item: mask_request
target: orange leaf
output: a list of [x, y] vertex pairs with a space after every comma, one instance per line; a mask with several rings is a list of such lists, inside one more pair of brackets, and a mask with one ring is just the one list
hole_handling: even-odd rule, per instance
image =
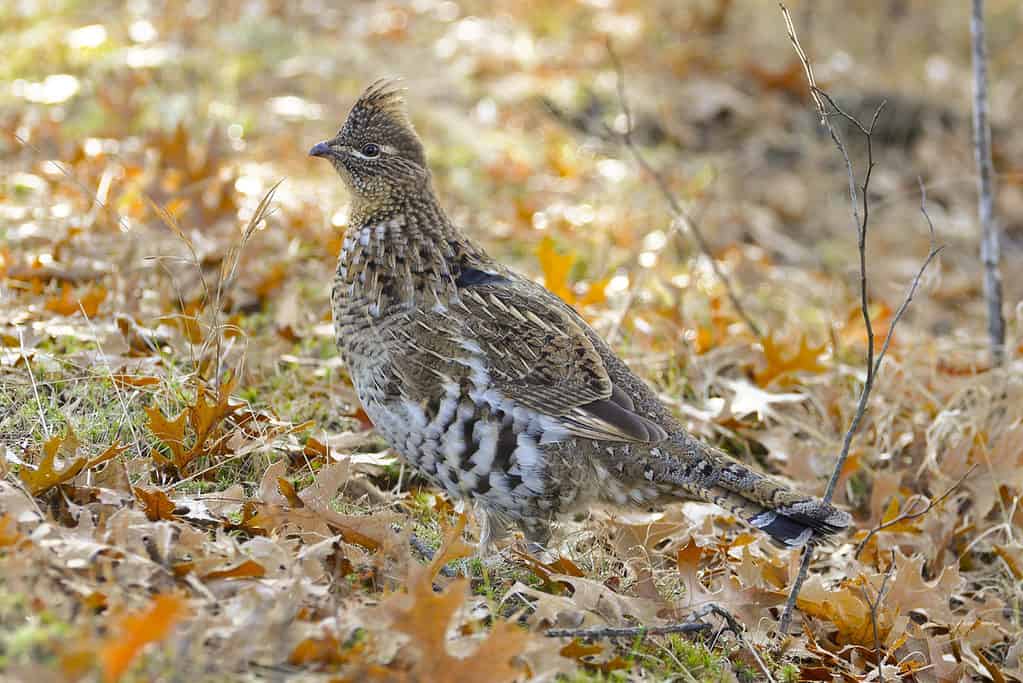
[[124, 374], [115, 374], [110, 377], [115, 385], [121, 388], [138, 388], [160, 384], [160, 379], [152, 376], [132, 376]]
[[574, 659], [579, 662], [585, 657], [600, 654], [604, 650], [603, 646], [595, 644], [589, 645], [583, 643], [577, 637], [567, 645], [562, 648], [558, 653], [563, 657]]
[[444, 537], [440, 548], [428, 567], [427, 579], [432, 580], [446, 564], [452, 561], [466, 557], [472, 554], [474, 548], [462, 541], [462, 536], [467, 520], [466, 516], [463, 512], [458, 518], [454, 526], [444, 529]]
[[117, 620], [111, 633], [101, 645], [99, 655], [103, 670], [105, 681], [115, 681], [124, 674], [145, 645], [162, 640], [169, 634], [171, 630], [186, 614], [186, 604], [183, 598], [171, 594], [162, 594], [155, 597], [149, 608], [141, 612], [128, 614]]
[[304, 448], [304, 455], [311, 458], [315, 458], [318, 457], [326, 460], [328, 455], [328, 450], [326, 445], [311, 436], [307, 441]]
[[150, 521], [167, 520], [171, 520], [175, 519], [174, 512], [176, 506], [168, 497], [164, 491], [157, 489], [150, 490], [148, 491], [140, 487], [133, 487], [132, 490], [136, 498], [143, 506], [146, 516]]
[[43, 446], [44, 457], [34, 471], [23, 465], [19, 471], [19, 476], [33, 495], [38, 496], [53, 487], [67, 482], [73, 479], [79, 472], [83, 470], [88, 462], [87, 458], [76, 458], [62, 470], [55, 469], [54, 460], [64, 441], [65, 437], [55, 436], [46, 441]]
[[545, 236], [536, 251], [544, 276], [544, 283], [549, 290], [567, 303], [572, 304], [575, 298], [568, 281], [568, 276], [576, 257], [574, 253], [564, 254], [557, 253], [552, 237]]
[[523, 673], [514, 662], [524, 652], [529, 636], [514, 623], [503, 621], [496, 624], [488, 636], [472, 654], [462, 658], [452, 656], [447, 649], [447, 632], [453, 617], [467, 597], [468, 580], [462, 578], [453, 582], [442, 592], [434, 593], [431, 580], [410, 582], [411, 605], [399, 611], [400, 615], [392, 627], [411, 638], [411, 646], [419, 653], [411, 670], [412, 679], [440, 683], [453, 683], [465, 681], [487, 681], [493, 683], [510, 683], [520, 678]]
[[1012, 546], [994, 545], [994, 551], [1005, 563], [1013, 577], [1018, 581], [1023, 579], [1023, 551], [1019, 545]]
[[201, 578], [205, 581], [220, 579], [260, 578], [266, 575], [264, 567], [253, 560], [249, 559], [232, 568], [221, 570], [216, 570], [206, 574]]
[[606, 300], [606, 289], [612, 278], [608, 277], [590, 283], [584, 295], [580, 297], [576, 303], [580, 307], [603, 304]]
[[14, 518], [8, 514], [2, 514], [0, 517], [0, 547], [6, 547], [15, 545], [21, 542], [25, 537], [17, 531], [17, 524]]
[[174, 463], [182, 462], [184, 453], [184, 434], [187, 417], [185, 410], [172, 419], [168, 420], [157, 407], [146, 407], [145, 411], [149, 419], [149, 429], [172, 453]]
[[800, 337], [798, 349], [790, 356], [782, 351], [785, 345], [777, 342], [771, 334], [760, 339], [763, 348], [764, 364], [754, 372], [754, 379], [759, 386], [765, 387], [778, 378], [784, 378], [795, 372], [805, 372], [816, 374], [826, 371], [826, 367], [819, 362], [819, 358], [824, 352], [827, 345], [809, 346], [805, 334]]
[[282, 495], [286, 498], [290, 506], [294, 508], [301, 508], [305, 507], [304, 501], [299, 497], [293, 484], [287, 480], [279, 477], [277, 480], [278, 489]]
[[89, 460], [86, 466], [87, 469], [94, 467], [114, 458], [128, 449], [128, 445], [121, 446], [118, 440], [110, 446], [99, 455]]
[[75, 295], [70, 284], [65, 282], [62, 287], [60, 295], [47, 300], [44, 305], [45, 310], [66, 316], [73, 315], [83, 310], [86, 316], [91, 317], [95, 316], [101, 303], [105, 300], [108, 291], [103, 287], [98, 285], [91, 287], [79, 297]]

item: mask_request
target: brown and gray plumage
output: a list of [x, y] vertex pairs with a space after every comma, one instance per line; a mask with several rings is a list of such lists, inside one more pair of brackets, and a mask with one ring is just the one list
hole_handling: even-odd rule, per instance
[[499, 264], [449, 222], [434, 193], [422, 145], [407, 118], [399, 92], [388, 82], [377, 82], [359, 98], [337, 136], [313, 146], [309, 154], [330, 160], [351, 192], [352, 210], [331, 293], [336, 340], [363, 406], [376, 427], [406, 461], [452, 497], [474, 502], [488, 543], [516, 524], [532, 542], [545, 543], [557, 515], [596, 503], [645, 506], [686, 498], [716, 503], [786, 546], [797, 546], [850, 525], [850, 515], [818, 499], [797, 493], [690, 436], [655, 395], [572, 308], [541, 286]]

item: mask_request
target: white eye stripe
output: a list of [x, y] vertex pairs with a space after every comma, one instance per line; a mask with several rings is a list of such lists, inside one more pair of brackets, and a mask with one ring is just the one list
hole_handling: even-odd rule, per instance
[[[371, 156], [363, 154], [360, 150], [350, 146], [346, 146], [342, 149], [347, 152], [362, 159], [377, 159], [380, 155]], [[391, 155], [398, 154], [398, 149], [390, 145], [380, 145], [379, 150], [383, 153]]]

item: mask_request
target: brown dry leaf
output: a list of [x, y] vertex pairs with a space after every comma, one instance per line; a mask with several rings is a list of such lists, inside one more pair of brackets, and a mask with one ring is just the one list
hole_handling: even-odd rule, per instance
[[1023, 544], [1016, 542], [1011, 545], [994, 545], [993, 548], [995, 552], [1005, 564], [1010, 574], [1018, 581], [1023, 581]]
[[132, 662], [146, 645], [164, 639], [178, 622], [186, 616], [187, 611], [186, 600], [170, 593], [156, 596], [148, 608], [142, 612], [127, 614], [116, 620], [110, 634], [101, 644], [99, 654], [105, 681], [115, 681], [128, 669]]
[[310, 437], [305, 444], [303, 451], [304, 455], [310, 458], [321, 458], [325, 461], [328, 457], [328, 447], [317, 439]]
[[[43, 446], [44, 457], [34, 471], [24, 466], [19, 470], [19, 476], [31, 493], [36, 496], [46, 492], [52, 487], [69, 482], [88, 465], [88, 459], [84, 457], [76, 458], [67, 464], [64, 469], [56, 469], [55, 460], [58, 451], [67, 450], [66, 443], [73, 439], [73, 435], [70, 431], [67, 436], [55, 436], [46, 441]], [[72, 446], [70, 455], [74, 454], [75, 446]], [[77, 445], [77, 438], [73, 443]]]
[[[234, 388], [237, 379], [231, 378], [219, 386], [216, 399], [208, 402], [207, 397], [211, 392], [204, 387], [197, 388], [194, 403], [169, 420], [157, 407], [146, 407], [150, 430], [170, 451], [171, 456], [169, 460], [154, 449], [152, 456], [159, 464], [172, 464], [179, 474], [184, 474], [194, 460], [200, 457], [213, 454], [222, 440], [214, 437], [220, 424], [228, 418], [233, 417], [242, 405], [230, 403], [230, 395]], [[192, 434], [191, 444], [186, 451], [185, 438], [186, 426], [191, 428]]]
[[201, 577], [203, 581], [208, 581], [224, 579], [261, 578], [265, 576], [266, 572], [265, 568], [254, 560], [248, 559], [231, 568], [212, 571], [205, 574]]
[[159, 378], [151, 376], [134, 376], [123, 374], [113, 374], [111, 377], [112, 381], [120, 388], [128, 389], [135, 388], [143, 388], [145, 387], [159, 385], [161, 380]]
[[[187, 418], [186, 412], [184, 410], [172, 419], [167, 419], [157, 407], [145, 407], [145, 411], [149, 419], [149, 429], [171, 452], [173, 462], [181, 462], [184, 458], [184, 436]], [[154, 459], [163, 460], [162, 456], [158, 457], [154, 450]]]
[[[833, 589], [827, 589], [819, 576], [813, 575], [806, 581], [797, 600], [797, 608], [805, 614], [823, 619], [834, 625], [837, 631], [836, 639], [841, 644], [852, 644], [873, 647], [874, 639], [869, 606], [857, 586], [847, 582]], [[894, 620], [894, 612], [886, 602], [878, 616], [878, 631], [883, 641], [886, 637]]]
[[470, 556], [475, 549], [461, 538], [467, 522], [467, 516], [463, 513], [458, 516], [454, 525], [443, 529], [443, 537], [442, 544], [427, 568], [427, 576], [431, 581], [447, 563]]
[[83, 311], [87, 317], [95, 317], [100, 305], [105, 299], [108, 291], [103, 287], [98, 285], [90, 287], [86, 292], [79, 296], [75, 294], [70, 283], [64, 282], [62, 286], [60, 295], [47, 299], [44, 305], [45, 310], [66, 316], [70, 316]]
[[804, 372], [812, 374], [818, 374], [826, 371], [827, 367], [819, 362], [819, 358], [825, 351], [827, 347], [826, 343], [819, 346], [810, 346], [805, 334], [801, 335], [798, 343], [798, 347], [791, 356], [786, 353], [786, 345], [776, 340], [773, 333], [761, 338], [761, 344], [763, 348], [763, 362], [754, 372], [754, 379], [759, 386], [766, 387], [776, 380], [781, 380], [782, 384], [791, 383], [791, 374], [797, 372]]
[[171, 520], [175, 519], [174, 511], [177, 506], [170, 500], [165, 492], [159, 489], [147, 490], [140, 487], [133, 487], [132, 492], [142, 505], [147, 518], [151, 521], [167, 520]]
[[568, 584], [556, 581], [553, 577], [559, 574], [566, 574], [572, 576], [583, 576], [583, 574], [574, 563], [560, 556], [556, 562], [548, 564], [541, 561], [532, 555], [516, 547], [512, 551], [512, 555], [525, 564], [535, 576], [543, 581], [543, 590], [555, 594], [560, 594], [570, 589]]
[[475, 650], [466, 657], [453, 656], [448, 650], [447, 635], [453, 618], [467, 597], [468, 581], [463, 578], [454, 581], [442, 592], [434, 593], [430, 579], [414, 580], [410, 578], [409, 595], [403, 596], [408, 606], [395, 608], [397, 616], [392, 627], [410, 638], [409, 646], [416, 654], [409, 672], [412, 679], [440, 683], [461, 683], [465, 681], [511, 682], [520, 678], [524, 672], [513, 661], [524, 653], [530, 636], [513, 622], [499, 621]]
[[305, 506], [304, 501], [299, 497], [293, 484], [283, 477], [278, 477], [277, 482], [278, 489], [285, 498], [290, 506], [294, 508], [301, 508]]
[[0, 515], [0, 548], [12, 546], [21, 542], [25, 537], [17, 531], [17, 524], [14, 518], [7, 513]]
[[746, 66], [746, 72], [766, 91], [776, 91], [799, 97], [805, 97], [807, 88], [805, 73], [801, 63], [797, 60], [792, 60], [783, 69], [776, 71], [764, 67], [758, 62], [749, 62]]
[[331, 503], [339, 488], [349, 476], [351, 463], [343, 461], [324, 467], [318, 472], [314, 483], [299, 493], [298, 497], [305, 505], [300, 508], [287, 507], [287, 500], [279, 489], [278, 480], [283, 478], [287, 465], [283, 459], [268, 466], [263, 476], [259, 490], [262, 503], [249, 502], [243, 509], [243, 519], [240, 526], [251, 533], [262, 534], [288, 526], [299, 529], [318, 538], [339, 534], [346, 542], [374, 551], [394, 546], [400, 537], [389, 527], [398, 520], [396, 514], [380, 513], [365, 516], [345, 515], [332, 510]]

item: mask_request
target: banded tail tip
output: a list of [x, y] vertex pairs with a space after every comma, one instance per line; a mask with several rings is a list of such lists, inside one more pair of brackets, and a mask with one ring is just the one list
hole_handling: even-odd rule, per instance
[[806, 503], [790, 506], [777, 511], [769, 510], [759, 513], [748, 519], [750, 525], [770, 535], [773, 540], [784, 547], [791, 548], [802, 547], [815, 538], [820, 538], [840, 532], [851, 525], [853, 519], [849, 513], [830, 506], [824, 508], [819, 501], [807, 501]]

